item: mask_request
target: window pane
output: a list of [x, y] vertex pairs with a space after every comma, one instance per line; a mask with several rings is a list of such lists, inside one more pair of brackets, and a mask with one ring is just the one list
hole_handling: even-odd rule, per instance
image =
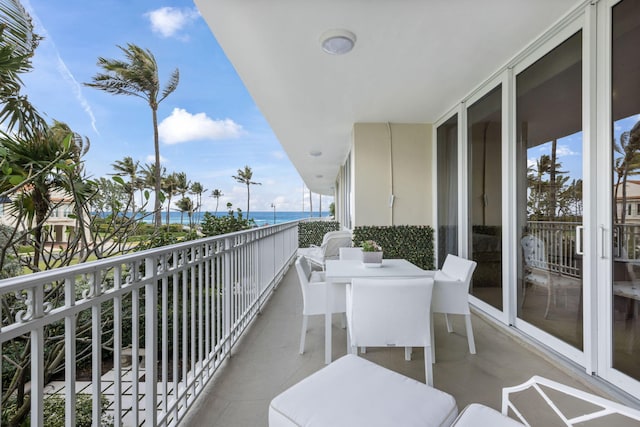
[[473, 276], [472, 294], [502, 311], [503, 306], [502, 301], [502, 183], [501, 163], [502, 93], [501, 86], [498, 86], [467, 109], [468, 123], [469, 166], [469, 206], [471, 238], [470, 244], [470, 257], [478, 263]]
[[438, 202], [438, 268], [442, 267], [447, 254], [458, 255], [458, 245], [457, 241], [458, 235], [458, 181], [457, 176], [458, 172], [457, 163], [458, 123], [457, 114], [437, 128], [437, 170]]
[[518, 221], [520, 229], [518, 316], [579, 349], [583, 349], [582, 304], [582, 259], [577, 250], [577, 231], [582, 224], [582, 31], [571, 37], [519, 74], [516, 79], [516, 123], [518, 131], [517, 161], [519, 166], [517, 179]]
[[612, 307], [613, 319], [613, 367], [636, 379], [640, 379], [640, 236], [640, 218], [631, 215], [631, 206], [640, 198], [640, 182], [637, 175], [640, 171], [640, 87], [640, 57], [637, 50], [640, 45], [640, 2], [633, 0], [626, 0], [619, 3], [613, 8], [612, 19], [612, 128], [613, 142], [612, 146], [613, 160], [613, 195], [612, 206], [614, 214], [613, 265]]

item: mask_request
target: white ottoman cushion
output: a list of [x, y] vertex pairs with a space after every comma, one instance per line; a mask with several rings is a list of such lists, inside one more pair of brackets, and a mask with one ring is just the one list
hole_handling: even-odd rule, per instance
[[480, 404], [475, 403], [467, 406], [460, 414], [452, 426], [461, 427], [475, 427], [480, 426], [503, 427], [521, 427], [524, 425], [519, 422], [503, 415], [494, 409]]
[[355, 426], [379, 427], [398, 426], [449, 426], [457, 415], [457, 407], [454, 398], [450, 395], [427, 385], [387, 369], [354, 355], [346, 355], [326, 367], [304, 379], [274, 398], [271, 402], [269, 410], [269, 427], [292, 426], [326, 427]]

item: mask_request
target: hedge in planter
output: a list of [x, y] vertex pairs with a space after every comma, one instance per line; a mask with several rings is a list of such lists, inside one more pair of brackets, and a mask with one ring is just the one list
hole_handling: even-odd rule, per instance
[[416, 265], [423, 269], [430, 270], [434, 270], [434, 234], [433, 229], [429, 226], [413, 226], [406, 225], [402, 226], [359, 226], [354, 228], [353, 233], [353, 242], [354, 246], [360, 246], [363, 241], [368, 240], [374, 240], [383, 248], [384, 258], [399, 259], [406, 259]]
[[301, 248], [305, 248], [313, 245], [320, 246], [322, 243], [322, 239], [327, 232], [340, 230], [340, 223], [336, 221], [302, 221], [298, 223], [298, 246]]

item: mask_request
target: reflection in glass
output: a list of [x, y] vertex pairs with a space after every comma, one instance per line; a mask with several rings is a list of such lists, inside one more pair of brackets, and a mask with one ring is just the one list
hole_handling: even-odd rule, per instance
[[437, 173], [438, 207], [438, 264], [437, 268], [441, 268], [448, 253], [458, 255], [458, 213], [457, 144], [458, 140], [457, 135], [458, 131], [457, 114], [437, 128]]
[[502, 174], [501, 170], [502, 112], [502, 87], [498, 86], [468, 108], [469, 182], [469, 210], [471, 237], [470, 245], [470, 258], [478, 263], [473, 278], [471, 293], [475, 296], [500, 310], [503, 308], [502, 291]]
[[583, 349], [582, 302], [582, 262], [579, 237], [583, 217], [582, 188], [582, 33], [578, 32], [519, 74], [516, 79], [518, 143], [517, 156], [518, 165], [517, 196], [518, 203], [519, 245], [518, 316], [579, 349]]
[[633, 0], [626, 0], [619, 3], [613, 8], [612, 21], [612, 126], [613, 142], [612, 146], [613, 158], [613, 282], [612, 286], [613, 360], [613, 367], [640, 381], [640, 217], [638, 207], [640, 203], [640, 182], [637, 177], [640, 171], [640, 65], [638, 50], [640, 43], [640, 2]]

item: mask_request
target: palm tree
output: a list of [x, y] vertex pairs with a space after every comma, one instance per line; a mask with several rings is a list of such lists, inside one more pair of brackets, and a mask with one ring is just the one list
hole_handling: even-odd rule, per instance
[[192, 219], [193, 213], [195, 209], [192, 199], [188, 197], [184, 197], [177, 202], [176, 201], [176, 205], [181, 212], [182, 213], [186, 212], [188, 214], [189, 224], [190, 229], [193, 228], [193, 223]]
[[[618, 188], [622, 183], [622, 207], [620, 223], [625, 223], [626, 217], [627, 193], [627, 184], [628, 176], [637, 174], [640, 169], [640, 121], [634, 125], [630, 131], [623, 132], [620, 136], [620, 141], [614, 145], [614, 149], [623, 156], [616, 159], [615, 166], [615, 170], [618, 175], [615, 187], [615, 201], [618, 197]], [[617, 210], [615, 213], [617, 221]]]
[[[143, 165], [141, 172], [141, 186], [146, 189], [151, 189], [155, 191], [157, 181], [156, 176], [160, 176], [160, 188], [162, 184], [162, 180], [166, 177], [166, 167], [161, 167], [158, 174], [157, 169], [155, 163]], [[160, 200], [161, 207], [166, 198], [164, 194], [161, 190], [160, 193], [156, 193], [156, 198]]]
[[179, 194], [177, 193], [178, 173], [173, 172], [162, 180], [161, 185], [162, 190], [168, 200], [167, 204], [166, 219], [166, 223], [168, 227], [170, 223], [170, 214], [171, 200], [174, 195]]
[[141, 181], [142, 181], [138, 174], [139, 170], [139, 161], [134, 161], [129, 155], [120, 160], [116, 160], [112, 165], [116, 172], [112, 175], [129, 177], [129, 182], [124, 185], [129, 194], [129, 202], [132, 206], [132, 213], [136, 211], [135, 200], [135, 192], [140, 189], [142, 185]]
[[247, 220], [249, 217], [250, 189], [250, 185], [262, 185], [258, 182], [251, 181], [253, 172], [250, 167], [246, 165], [243, 170], [238, 168], [237, 175], [231, 176], [238, 182], [247, 185]]
[[[190, 189], [190, 193], [196, 196], [196, 207], [195, 209], [198, 214], [200, 213], [202, 205], [202, 194], [207, 191], [202, 185], [202, 184], [198, 182], [194, 182], [193, 184], [192, 182]], [[200, 215], [198, 215], [198, 222], [200, 218]]]
[[155, 159], [155, 185], [154, 189], [156, 194], [154, 208], [156, 229], [161, 226], [161, 201], [159, 195], [161, 193], [160, 156], [157, 113], [158, 105], [177, 88], [179, 81], [179, 72], [177, 67], [172, 73], [161, 94], [157, 63], [151, 51], [130, 43], [125, 47], [117, 46], [124, 54], [125, 60], [98, 58], [98, 65], [104, 71], [93, 76], [93, 83], [85, 83], [85, 85], [113, 94], [135, 96], [146, 100], [152, 112]]
[[[189, 190], [191, 182], [187, 180], [187, 176], [185, 172], [174, 173], [175, 189], [175, 193], [181, 195], [181, 198], [185, 198], [186, 194]], [[181, 210], [181, 219], [180, 223], [183, 224], [183, 216], [184, 212]]]
[[26, 139], [32, 138], [37, 134], [43, 135], [47, 127], [46, 122], [28, 100], [26, 96], [20, 94], [22, 83], [19, 75], [32, 70], [31, 59], [41, 39], [38, 35], [33, 33], [33, 26], [31, 18], [18, 0], [2, 0], [0, 4], [0, 53], [0, 121], [5, 127], [8, 133], [15, 131]]
[[7, 158], [13, 173], [29, 180], [29, 185], [19, 192], [13, 208], [18, 216], [24, 215], [33, 233], [35, 250], [33, 263], [35, 269], [39, 270], [39, 263], [46, 239], [44, 223], [50, 215], [52, 206], [51, 196], [53, 192], [58, 191], [68, 194], [74, 194], [74, 202], [79, 205], [86, 203], [88, 195], [83, 189], [89, 190], [86, 184], [81, 183], [83, 167], [81, 159], [89, 148], [89, 141], [72, 131], [67, 124], [55, 121], [53, 125], [37, 138], [22, 140], [13, 140], [5, 135], [0, 144], [7, 152]]
[[212, 197], [216, 199], [216, 205], [215, 214], [217, 214], [218, 207], [219, 203], [219, 199], [224, 195], [221, 190], [217, 189], [214, 189], [211, 194], [211, 198]]

